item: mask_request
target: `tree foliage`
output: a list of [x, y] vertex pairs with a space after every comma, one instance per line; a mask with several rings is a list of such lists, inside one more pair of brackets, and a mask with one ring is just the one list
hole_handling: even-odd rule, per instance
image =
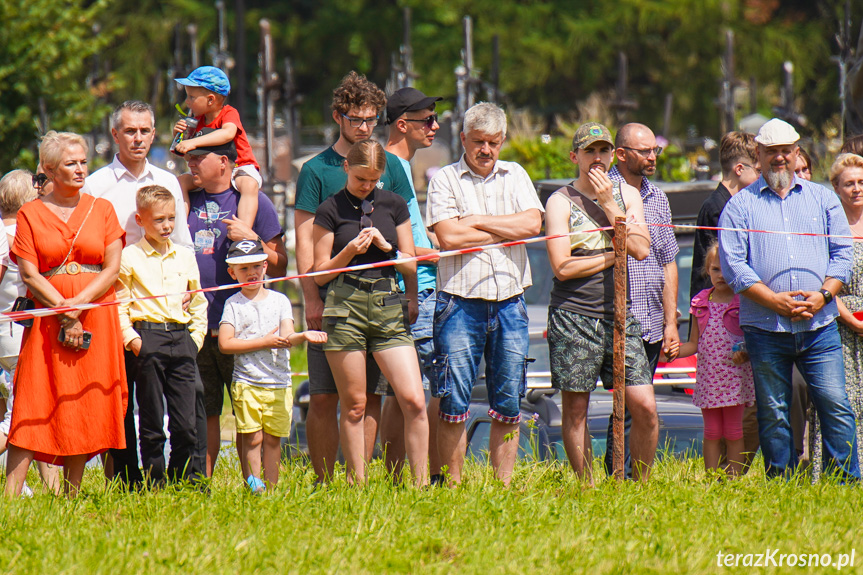
[[[463, 45], [462, 18], [469, 14], [473, 18], [475, 66], [485, 81], [491, 76], [493, 37], [500, 41], [500, 87], [510, 108], [531, 109], [552, 131], [557, 116], [576, 117], [586, 101], [600, 93], [612, 110], [619, 54], [628, 56], [629, 97], [639, 105], [625, 117], [660, 127], [667, 93], [674, 99], [671, 133], [719, 136], [718, 98], [726, 29], [735, 34], [736, 77], [744, 83], [756, 81], [758, 110], [768, 116], [779, 101], [782, 62], [789, 59], [795, 66], [794, 84], [799, 111], [809, 116], [813, 132], [835, 123], [838, 111], [838, 71], [830, 57], [839, 51], [834, 41], [845, 0], [619, 0], [610, 4], [580, 0], [441, 0], [431, 3], [414, 0], [227, 0], [229, 51], [246, 64], [246, 94], [233, 93], [233, 103], [246, 99], [246, 123], [254, 123], [253, 95], [258, 72], [259, 18], [270, 19], [280, 71], [285, 57], [293, 59], [298, 91], [303, 95], [303, 124], [325, 123], [333, 89], [348, 70], [356, 69], [384, 87], [403, 37], [402, 9], [412, 8], [412, 41], [417, 88], [448, 98], [440, 108], [452, 107], [456, 95], [454, 69], [460, 64]], [[170, 78], [190, 70], [187, 24], [197, 24], [201, 65], [211, 63], [208, 48], [216, 43], [217, 23], [213, 0], [5, 0], [0, 3], [0, 122], [5, 164], [31, 164], [35, 141], [40, 132], [40, 101], [50, 128], [88, 131], [115, 105], [129, 97], [153, 102], [163, 128], [172, 120], [172, 107], [181, 97]], [[852, 0], [852, 38], [856, 38], [863, 12], [863, 0]], [[247, 53], [238, 55], [234, 36], [241, 25], [247, 35]], [[238, 22], [236, 6], [245, 5], [245, 18]]]
[[[629, 94], [640, 106], [630, 117], [655, 125], [661, 122], [666, 93], [674, 96], [673, 130], [682, 134], [693, 126], [697, 132], [718, 136], [719, 114], [715, 101], [719, 94], [726, 28], [735, 32], [736, 76], [746, 84], [753, 77], [759, 87], [759, 108], [766, 113], [777, 103], [783, 61], [795, 62], [795, 86], [802, 108], [820, 123], [838, 110], [837, 72], [829, 57], [836, 51], [833, 37], [837, 30], [839, 0], [775, 2], [764, 0], [622, 0], [611, 3], [565, 0], [530, 0], [523, 2], [501, 2], [493, 0], [443, 0], [430, 4], [414, 0], [375, 2], [367, 0], [290, 0], [281, 5], [288, 15], [280, 29], [281, 46], [295, 59], [309, 104], [305, 112], [315, 114], [343, 73], [353, 67], [382, 84], [389, 74], [389, 56], [397, 51], [402, 37], [401, 8], [412, 7], [414, 60], [420, 89], [455, 98], [454, 68], [460, 63], [463, 15], [473, 16], [475, 64], [487, 79], [492, 65], [492, 38], [500, 38], [501, 87], [509, 103], [549, 116], [573, 110], [593, 92], [613, 89], [618, 80], [618, 54], [625, 53], [629, 62]], [[854, 0], [856, 15], [863, 14], [863, 1]]]
[[0, 165], [5, 170], [14, 167], [35, 168], [36, 146], [39, 136], [49, 129], [88, 132], [104, 117], [106, 108], [97, 104], [99, 90], [108, 89], [108, 84], [88, 85], [88, 59], [106, 46], [108, 35], [94, 35], [92, 27], [105, 8], [106, 0], [3, 0], [0, 4], [0, 129]]

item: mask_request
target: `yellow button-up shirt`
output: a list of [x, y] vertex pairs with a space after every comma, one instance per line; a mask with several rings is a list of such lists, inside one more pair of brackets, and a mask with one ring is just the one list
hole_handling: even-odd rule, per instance
[[[158, 253], [144, 236], [136, 243], [125, 248], [122, 253], [120, 271], [116, 285], [117, 297], [121, 300], [167, 294], [176, 294], [201, 288], [199, 272], [193, 250], [176, 246], [169, 239], [165, 254]], [[172, 322], [188, 324], [192, 339], [200, 351], [206, 334], [207, 322], [207, 300], [201, 292], [192, 294], [188, 312], [182, 308], [183, 295], [174, 295], [119, 304], [119, 315], [124, 344], [128, 350], [130, 342], [140, 336], [133, 327], [135, 321], [145, 321], [159, 323]]]

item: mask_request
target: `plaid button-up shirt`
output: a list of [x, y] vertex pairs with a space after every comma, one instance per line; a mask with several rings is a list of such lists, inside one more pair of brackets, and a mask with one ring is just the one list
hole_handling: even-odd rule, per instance
[[[463, 155], [459, 162], [447, 166], [438, 171], [429, 183], [427, 202], [427, 224], [430, 228], [440, 221], [474, 215], [510, 215], [533, 209], [544, 210], [535, 188], [525, 170], [515, 162], [497, 161], [492, 172], [485, 178], [474, 173], [465, 162]], [[438, 262], [437, 289], [457, 296], [492, 301], [502, 301], [521, 294], [532, 282], [525, 245], [519, 245], [444, 258]]]
[[[664, 266], [675, 261], [679, 248], [672, 228], [668, 227], [648, 226], [651, 243], [648, 257], [641, 261], [628, 257], [628, 270], [633, 314], [642, 325], [642, 338], [649, 343], [656, 343], [664, 338], [664, 321], [663, 290], [665, 282]], [[639, 191], [643, 202], [645, 221], [649, 224], [671, 224], [671, 211], [666, 194], [643, 176]], [[615, 165], [608, 173], [609, 178], [620, 183], [626, 182]]]

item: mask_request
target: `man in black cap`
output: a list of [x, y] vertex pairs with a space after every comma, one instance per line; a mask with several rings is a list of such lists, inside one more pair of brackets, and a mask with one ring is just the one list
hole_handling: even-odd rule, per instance
[[[413, 181], [410, 162], [418, 149], [431, 147], [439, 127], [434, 105], [443, 98], [427, 96], [415, 88], [407, 87], [395, 91], [388, 99], [386, 110], [389, 135], [385, 150], [397, 157], [413, 189]], [[433, 337], [434, 292], [436, 283], [436, 261], [420, 262], [417, 269], [419, 315], [411, 330], [419, 357], [424, 389], [429, 390], [429, 377], [434, 350]], [[390, 400], [384, 403], [382, 414], [381, 437], [388, 469], [398, 476], [405, 457], [404, 417], [398, 402]], [[421, 217], [415, 194], [408, 204], [417, 256], [437, 253], [433, 234], [427, 233]], [[437, 450], [436, 433], [439, 398], [432, 398], [429, 404], [429, 453], [431, 478], [433, 482], [438, 481], [441, 465]], [[400, 289], [405, 289], [400, 277]], [[392, 396], [390, 388], [386, 395]]]
[[[201, 278], [201, 285], [205, 288], [236, 283], [228, 273], [225, 261], [231, 241], [261, 238], [268, 257], [268, 273], [273, 277], [284, 276], [287, 260], [282, 231], [274, 205], [264, 193], [259, 193], [259, 206], [252, 229], [236, 216], [240, 193], [232, 185], [231, 178], [237, 153], [233, 142], [216, 146], [198, 147], [185, 155], [194, 184], [200, 189], [190, 193], [188, 221]], [[208, 301], [208, 335], [198, 356], [198, 365], [204, 389], [204, 403], [207, 419], [207, 445], [206, 476], [211, 476], [220, 448], [220, 418], [224, 397], [224, 389], [232, 384], [233, 357], [220, 352], [217, 339], [218, 330], [225, 302], [237, 290], [222, 290], [205, 293]], [[201, 133], [206, 134], [212, 128], [205, 128]]]

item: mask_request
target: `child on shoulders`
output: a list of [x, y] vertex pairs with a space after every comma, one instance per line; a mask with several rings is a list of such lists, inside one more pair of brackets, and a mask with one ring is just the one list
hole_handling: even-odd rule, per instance
[[680, 345], [679, 357], [686, 357], [698, 353], [694, 405], [701, 408], [704, 420], [703, 453], [707, 470], [718, 469], [720, 457], [720, 439], [725, 438], [729, 474], [734, 477], [740, 475], [744, 464], [743, 413], [745, 407], [754, 404], [755, 398], [753, 374], [739, 324], [739, 295], [735, 294], [722, 275], [717, 243], [713, 243], [706, 252], [703, 273], [711, 279], [713, 287], [699, 292], [692, 300], [690, 311], [692, 318], [689, 341]]
[[[174, 80], [185, 87], [186, 95], [185, 105], [198, 120], [195, 137], [183, 140], [175, 148], [176, 153], [183, 155], [198, 147], [223, 145], [233, 141], [238, 155], [232, 182], [241, 195], [238, 207], [238, 217], [251, 227], [254, 223], [258, 207], [258, 193], [262, 185], [262, 180], [259, 167], [236, 109], [224, 103], [230, 91], [230, 82], [226, 74], [218, 68], [210, 66], [203, 66], [196, 69], [186, 78], [178, 78]], [[194, 189], [190, 175], [184, 174], [179, 179], [187, 205], [189, 191]], [[174, 127], [174, 134], [185, 132], [187, 125], [185, 120], [180, 120]], [[210, 133], [200, 134], [204, 128], [214, 128]]]
[[289, 348], [302, 342], [325, 343], [328, 335], [321, 331], [294, 332], [291, 303], [285, 295], [262, 286], [267, 267], [267, 257], [260, 240], [242, 240], [231, 245], [226, 259], [230, 276], [242, 285], [241, 291], [227, 299], [220, 325], [218, 340], [222, 354], [236, 354], [231, 390], [232, 401], [238, 434], [244, 437], [238, 442], [243, 476], [253, 493], [262, 493], [266, 487], [272, 488], [277, 484], [281, 451], [281, 438], [290, 435], [292, 400]]

